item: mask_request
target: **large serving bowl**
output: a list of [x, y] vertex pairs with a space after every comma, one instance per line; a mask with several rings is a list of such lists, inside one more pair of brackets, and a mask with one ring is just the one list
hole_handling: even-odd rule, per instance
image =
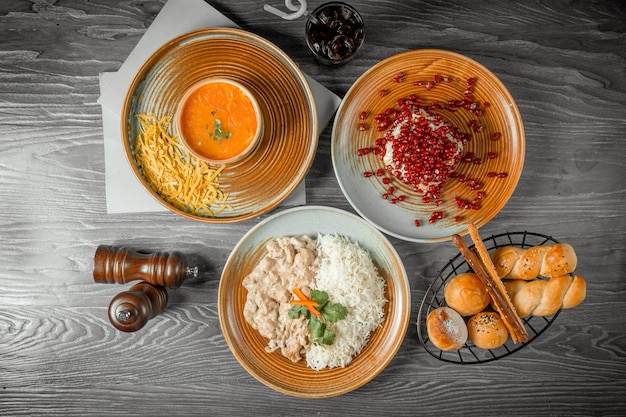
[[[226, 342], [239, 363], [256, 379], [279, 392], [300, 397], [329, 397], [347, 393], [369, 382], [385, 368], [396, 354], [405, 336], [410, 316], [410, 293], [405, 269], [396, 251], [384, 235], [359, 217], [347, 212], [331, 208], [312, 206], [306, 206], [283, 211], [264, 220], [251, 229], [235, 247], [225, 265], [221, 278], [219, 290], [219, 319]], [[316, 371], [306, 366], [306, 361], [294, 363], [282, 356], [280, 352], [266, 353], [267, 341], [246, 322], [243, 313], [247, 292], [242, 285], [242, 281], [253, 269], [265, 253], [265, 244], [272, 239], [283, 236], [294, 236], [307, 235], [315, 239], [319, 234], [338, 234], [348, 237], [368, 251], [386, 282], [386, 297], [388, 301], [384, 308], [385, 318], [382, 326], [372, 333], [366, 347], [344, 368], [335, 368]]]
[[[376, 64], [356, 81], [343, 99], [334, 122], [331, 147], [333, 166], [343, 193], [357, 212], [385, 233], [408, 241], [427, 242], [449, 240], [453, 234], [465, 234], [470, 222], [479, 227], [485, 224], [502, 209], [516, 188], [523, 167], [525, 150], [524, 130], [520, 113], [512, 96], [502, 82], [490, 71], [478, 62], [457, 53], [439, 50], [414, 50], [395, 55]], [[384, 132], [378, 132], [373, 117], [391, 108], [397, 108], [396, 100], [415, 94], [428, 104], [436, 101], [446, 108], [450, 100], [464, 100], [465, 81], [470, 78], [475, 80], [472, 97], [480, 106], [482, 112], [480, 116], [463, 108], [434, 111], [465, 132], [473, 134], [473, 139], [466, 145], [464, 153], [471, 152], [482, 159], [482, 163], [460, 163], [456, 171], [466, 177], [479, 180], [484, 197], [479, 210], [457, 208], [455, 196], [470, 201], [476, 197], [477, 191], [469, 190], [467, 182], [452, 178], [444, 185], [440, 205], [422, 203], [421, 197], [408, 185], [394, 179], [390, 184], [384, 184], [376, 174], [366, 177], [365, 173], [375, 173], [384, 166], [380, 158], [372, 153], [358, 157], [359, 149], [373, 147], [377, 139], [383, 136]], [[381, 198], [391, 184], [395, 189], [395, 195], [404, 195], [407, 199], [390, 204], [391, 198]], [[442, 211], [445, 217], [433, 223], [429, 222], [433, 211]], [[475, 132], [471, 125], [473, 120], [482, 126], [482, 132]], [[487, 177], [491, 173], [505, 173], [507, 177]], [[415, 219], [420, 220], [421, 226], [415, 227]], [[502, 136], [493, 141], [494, 132]], [[489, 153], [497, 156], [489, 160]], [[362, 112], [368, 113], [361, 121]], [[436, 75], [442, 79], [435, 83]], [[449, 82], [443, 82], [445, 76]]]
[[[161, 47], [144, 63], [132, 82], [125, 98], [121, 119], [123, 145], [132, 170], [139, 181], [156, 200], [175, 213], [194, 220], [217, 223], [234, 222], [255, 217], [277, 206], [299, 185], [311, 166], [318, 145], [318, 125], [314, 99], [308, 83], [296, 64], [280, 49], [261, 37], [239, 29], [211, 28], [196, 31], [177, 37]], [[253, 151], [235, 163], [228, 164], [218, 177], [222, 192], [229, 194], [227, 203], [233, 208], [212, 216], [200, 215], [174, 205], [156, 191], [154, 186], [137, 165], [134, 143], [139, 127], [136, 115], [143, 113], [159, 117], [171, 116], [173, 121], [177, 106], [186, 90], [200, 80], [218, 78], [234, 81], [251, 92], [258, 103], [263, 123], [263, 133]]]

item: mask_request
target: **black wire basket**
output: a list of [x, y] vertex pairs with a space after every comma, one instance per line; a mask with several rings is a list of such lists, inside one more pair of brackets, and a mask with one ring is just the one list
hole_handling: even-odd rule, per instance
[[[490, 350], [476, 347], [469, 339], [463, 348], [456, 351], [444, 351], [436, 347], [429, 339], [426, 326], [426, 320], [430, 312], [439, 307], [445, 306], [444, 289], [447, 282], [458, 274], [470, 272], [471, 268], [460, 253], [456, 257], [452, 258], [446, 266], [439, 272], [438, 276], [428, 289], [420, 307], [417, 319], [417, 330], [419, 339], [426, 351], [439, 360], [447, 362], [463, 364], [475, 364], [488, 362], [505, 357], [525, 347], [539, 337], [553, 322], [559, 314], [560, 310], [552, 316], [542, 317], [529, 316], [522, 319], [530, 337], [527, 342], [515, 343], [509, 338], [505, 344], [499, 348]], [[492, 236], [483, 240], [488, 252], [504, 246], [513, 246], [521, 248], [527, 248], [544, 245], [552, 245], [560, 242], [549, 236], [527, 232], [508, 232]], [[470, 249], [474, 248], [473, 244]]]

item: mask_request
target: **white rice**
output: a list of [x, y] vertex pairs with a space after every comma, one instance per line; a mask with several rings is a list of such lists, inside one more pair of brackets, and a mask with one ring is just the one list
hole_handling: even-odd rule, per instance
[[385, 297], [385, 283], [367, 251], [344, 237], [333, 235], [320, 235], [317, 240], [317, 251], [322, 260], [316, 276], [316, 288], [329, 294], [330, 301], [341, 304], [349, 310], [347, 316], [336, 323], [327, 324], [336, 334], [333, 345], [312, 345], [306, 355], [307, 365], [316, 370], [337, 367], [344, 367], [350, 363], [355, 355], [359, 354], [368, 341], [369, 334], [383, 323], [384, 317], [383, 307], [387, 301]]

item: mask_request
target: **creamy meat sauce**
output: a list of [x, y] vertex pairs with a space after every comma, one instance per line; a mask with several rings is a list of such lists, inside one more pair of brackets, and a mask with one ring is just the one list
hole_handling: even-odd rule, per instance
[[307, 319], [302, 316], [298, 319], [290, 319], [287, 312], [291, 309], [292, 289], [298, 287], [308, 296], [315, 283], [315, 279], [320, 263], [316, 248], [316, 241], [306, 236], [297, 237], [281, 237], [271, 241], [266, 246], [266, 254], [251, 273], [243, 279], [243, 286], [248, 291], [244, 311], [244, 316], [247, 322], [264, 337], [268, 339], [266, 351], [273, 352], [279, 349], [282, 354], [293, 362], [297, 362], [303, 358], [311, 344], [310, 333], [307, 327]]

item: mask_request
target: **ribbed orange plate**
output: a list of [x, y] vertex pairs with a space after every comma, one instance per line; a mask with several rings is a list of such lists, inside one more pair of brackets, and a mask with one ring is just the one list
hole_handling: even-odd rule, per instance
[[[137, 73], [126, 95], [121, 124], [124, 148], [132, 169], [139, 180], [152, 196], [169, 209], [185, 217], [200, 221], [218, 223], [241, 221], [257, 216], [277, 206], [293, 191], [304, 178], [314, 158], [318, 145], [317, 117], [313, 95], [303, 74], [292, 60], [276, 46], [261, 37], [239, 29], [209, 28], [185, 34], [165, 44], [148, 59]], [[264, 123], [264, 132], [257, 149], [251, 154], [235, 164], [227, 166], [220, 178], [221, 189], [230, 194], [228, 201], [233, 207], [233, 211], [225, 210], [214, 217], [203, 217], [177, 209], [156, 193], [137, 167], [131, 147], [138, 126], [135, 115], [139, 113], [153, 114], [159, 117], [173, 116], [178, 101], [185, 90], [194, 83], [209, 76], [236, 80], [250, 90], [259, 102]]]
[[[298, 397], [317, 398], [337, 396], [351, 391], [369, 382], [391, 362], [404, 340], [410, 317], [411, 308], [409, 284], [404, 266], [396, 251], [384, 235], [358, 216], [338, 209], [316, 206], [305, 206], [286, 210], [265, 219], [250, 230], [235, 247], [225, 265], [220, 282], [218, 300], [220, 322], [225, 339], [234, 356], [247, 371], [259, 381], [279, 392]], [[246, 322], [243, 312], [247, 294], [241, 283], [265, 254], [265, 244], [270, 240], [278, 237], [307, 235], [315, 239], [320, 234], [337, 234], [346, 236], [368, 251], [386, 282], [386, 297], [388, 301], [384, 308], [385, 317], [382, 326], [373, 332], [363, 350], [345, 367], [316, 371], [306, 366], [306, 360], [294, 363], [287, 359], [278, 351], [266, 353], [267, 340], [263, 337]]]
[[[339, 109], [334, 124], [331, 148], [334, 169], [340, 185], [346, 197], [357, 212], [381, 230], [391, 235], [408, 241], [427, 242], [447, 240], [454, 234], [465, 234], [468, 223], [472, 222], [479, 227], [487, 223], [503, 208], [515, 189], [523, 168], [525, 149], [524, 131], [521, 116], [512, 96], [500, 80], [481, 64], [465, 56], [442, 50], [415, 50], [396, 55], [382, 61], [363, 74], [348, 91]], [[456, 172], [480, 181], [485, 196], [479, 210], [456, 208], [455, 196], [471, 201], [476, 197], [477, 191], [468, 189], [467, 183], [451, 178], [444, 186], [440, 206], [423, 203], [420, 196], [409, 187], [387, 174], [392, 180], [391, 184], [384, 184], [376, 175], [366, 178], [364, 172], [375, 172], [384, 165], [377, 155], [356, 156], [359, 149], [374, 146], [376, 139], [383, 136], [384, 132], [378, 132], [373, 117], [389, 108], [397, 108], [396, 101], [412, 94], [419, 96], [428, 104], [436, 100], [446, 106], [449, 100], [463, 99], [466, 79], [475, 78], [473, 98], [482, 106], [485, 101], [489, 103], [480, 117], [464, 109], [435, 111], [462, 130], [475, 136], [465, 147], [465, 152], [473, 152], [483, 160], [482, 164], [460, 163]], [[382, 197], [390, 185], [394, 186], [396, 195], [407, 195], [406, 200], [392, 204]], [[430, 89], [425, 87], [427, 81], [433, 81], [436, 74], [449, 77], [451, 82], [439, 82]], [[433, 211], [444, 211], [445, 218], [432, 224], [428, 222]], [[473, 119], [484, 127], [481, 133], [474, 132], [470, 125]], [[488, 172], [507, 173], [507, 178], [487, 178]], [[395, 82], [394, 77], [400, 72], [404, 73], [401, 82]], [[496, 131], [502, 135], [499, 140], [491, 140]], [[359, 130], [360, 123], [366, 123], [368, 130]], [[497, 155], [495, 159], [487, 159], [490, 151]], [[365, 120], [360, 119], [361, 112], [368, 112]], [[422, 223], [420, 227], [415, 226], [416, 218]], [[380, 96], [383, 89], [387, 95]], [[460, 215], [460, 222], [454, 219]]]

